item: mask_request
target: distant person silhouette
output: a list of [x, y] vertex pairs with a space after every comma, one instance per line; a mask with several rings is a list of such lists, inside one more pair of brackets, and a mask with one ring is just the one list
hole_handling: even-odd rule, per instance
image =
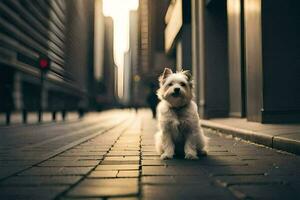
[[151, 108], [153, 118], [156, 118], [156, 108], [159, 101], [157, 96], [156, 93], [156, 89], [155, 84], [152, 83], [149, 85], [150, 91], [147, 97], [147, 103], [149, 104], [150, 110]]

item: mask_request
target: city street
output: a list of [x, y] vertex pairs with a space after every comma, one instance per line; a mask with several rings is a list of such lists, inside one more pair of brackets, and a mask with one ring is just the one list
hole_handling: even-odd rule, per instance
[[210, 138], [208, 148], [208, 157], [202, 157], [198, 160], [185, 160], [181, 158], [175, 158], [171, 160], [161, 160], [155, 151], [153, 137], [156, 130], [156, 121], [151, 118], [150, 110], [142, 109], [137, 112], [129, 110], [111, 110], [98, 113], [89, 113], [83, 119], [56, 123], [50, 123], [35, 125], [20, 125], [0, 127], [0, 199], [60, 199], [64, 200], [79, 199], [203, 199], [300, 199], [300, 173], [299, 169], [300, 163], [299, 156], [279, 151], [227, 136], [221, 135], [211, 129], [205, 129], [206, 135]]

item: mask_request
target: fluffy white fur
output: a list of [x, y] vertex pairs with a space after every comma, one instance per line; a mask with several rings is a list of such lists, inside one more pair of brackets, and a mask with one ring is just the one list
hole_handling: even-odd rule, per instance
[[193, 96], [191, 75], [188, 71], [184, 71], [173, 73], [171, 69], [165, 68], [164, 73], [159, 77], [160, 87], [157, 92], [158, 97], [161, 100], [157, 107], [158, 119], [158, 131], [155, 136], [156, 148], [157, 152], [160, 154], [162, 159], [169, 159], [173, 158], [174, 154], [179, 154], [184, 153], [186, 159], [198, 159], [198, 154], [206, 154], [205, 147], [207, 140], [202, 131], [199, 120], [196, 103], [192, 100]]

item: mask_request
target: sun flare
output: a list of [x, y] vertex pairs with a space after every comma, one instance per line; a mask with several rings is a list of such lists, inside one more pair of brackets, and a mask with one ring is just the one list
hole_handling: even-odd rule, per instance
[[131, 10], [138, 10], [139, 0], [103, 0], [103, 14], [108, 17], [112, 17], [114, 25], [114, 61], [118, 68], [118, 73], [117, 77], [118, 81], [117, 92], [119, 98], [123, 98], [124, 76], [124, 53], [128, 51], [129, 49], [129, 15]]

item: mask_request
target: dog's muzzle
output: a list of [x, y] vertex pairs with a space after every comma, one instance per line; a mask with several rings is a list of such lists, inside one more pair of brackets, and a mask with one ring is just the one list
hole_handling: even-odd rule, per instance
[[180, 90], [180, 88], [175, 88], [173, 93], [171, 94], [173, 98], [174, 97], [179, 97], [181, 95]]

